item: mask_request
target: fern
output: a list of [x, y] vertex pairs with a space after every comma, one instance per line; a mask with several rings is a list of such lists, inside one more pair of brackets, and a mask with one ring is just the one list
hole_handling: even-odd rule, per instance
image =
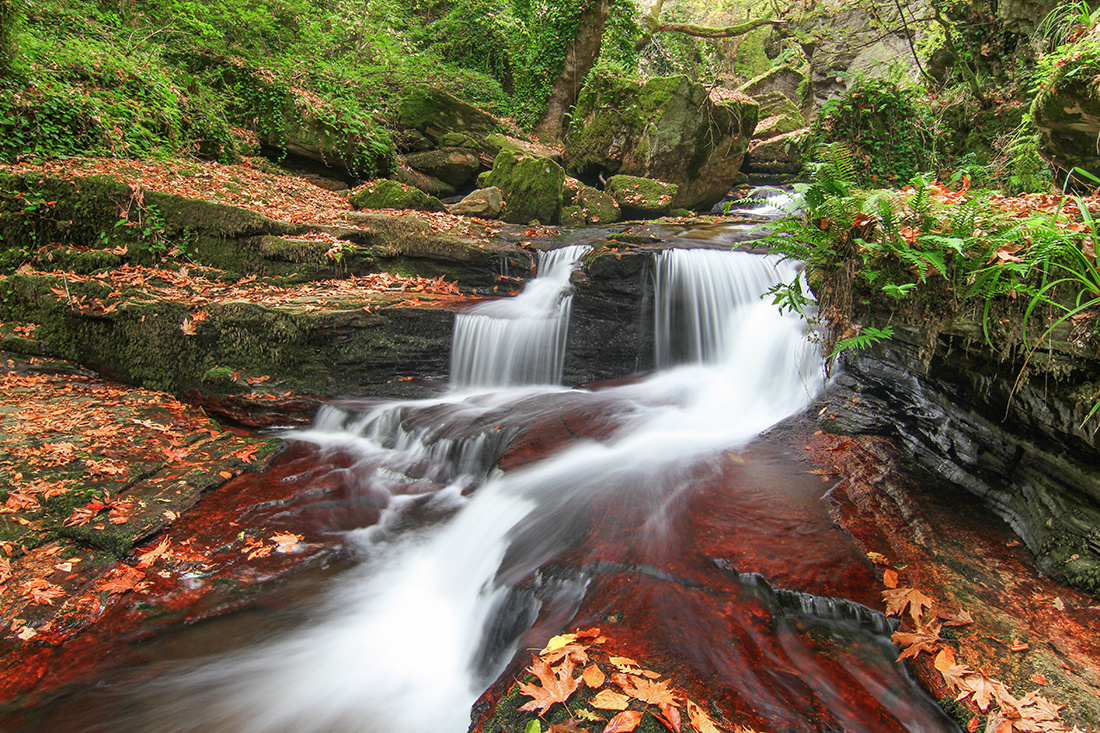
[[873, 345], [892, 338], [894, 334], [892, 326], [887, 325], [880, 329], [869, 326], [862, 326], [857, 335], [837, 341], [831, 353], [830, 358], [844, 351], [865, 349]]

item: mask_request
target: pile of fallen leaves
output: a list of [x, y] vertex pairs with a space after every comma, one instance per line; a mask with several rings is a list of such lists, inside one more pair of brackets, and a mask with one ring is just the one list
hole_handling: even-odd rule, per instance
[[178, 160], [156, 161], [80, 158], [73, 158], [36, 164], [0, 165], [0, 169], [22, 174], [33, 172], [70, 180], [100, 175], [113, 177], [133, 188], [217, 202], [252, 210], [273, 218], [293, 222], [343, 223], [351, 208], [344, 195], [316, 187], [303, 178], [262, 172], [248, 163], [231, 166], [208, 162]]
[[[60, 271], [37, 273], [29, 267], [21, 268], [20, 274], [44, 274], [60, 279], [65, 287], [52, 287], [51, 291], [75, 310], [92, 315], [105, 315], [128, 303], [147, 303], [161, 301], [184, 302], [200, 309], [212, 304], [241, 301], [270, 306], [297, 304], [308, 310], [320, 310], [329, 301], [368, 301], [375, 295], [393, 293], [410, 293], [430, 295], [456, 295], [460, 292], [456, 283], [445, 281], [443, 277], [427, 278], [382, 272], [342, 279], [311, 282], [289, 287], [267, 284], [250, 275], [230, 284], [204, 277], [212, 269], [195, 266], [181, 266], [178, 270], [130, 265], [91, 275], [82, 275]], [[95, 298], [72, 291], [68, 284], [94, 283], [111, 288], [106, 298]]]
[[[536, 680], [519, 683], [520, 695], [533, 698], [520, 707], [518, 711], [532, 711], [545, 719], [548, 712], [556, 711], [560, 721], [549, 725], [548, 733], [578, 733], [587, 731], [607, 733], [627, 733], [636, 729], [645, 716], [652, 716], [672, 732], [718, 733], [720, 729], [704, 708], [678, 690], [661, 674], [644, 668], [635, 660], [612, 653], [605, 647], [607, 640], [596, 627], [553, 637], [538, 655], [533, 655], [532, 665], [526, 669]], [[536, 719], [527, 724], [526, 733], [542, 732], [541, 723]]]
[[[883, 581], [887, 588], [882, 593], [888, 616], [901, 616], [908, 610], [907, 623], [891, 637], [901, 650], [898, 661], [925, 653], [934, 655], [934, 666], [949, 689], [956, 695], [955, 702], [966, 701], [974, 712], [986, 715], [985, 730], [989, 733], [1057, 733], [1071, 731], [1083, 733], [1078, 727], [1067, 729], [1058, 712], [1063, 706], [1052, 703], [1034, 690], [1017, 699], [1002, 682], [993, 678], [983, 669], [975, 669], [957, 660], [954, 642], [943, 638], [940, 633], [944, 627], [956, 627], [970, 625], [975, 621], [967, 611], [953, 612], [938, 607], [935, 600], [917, 589], [900, 586], [898, 572], [888, 566], [883, 569]], [[889, 562], [882, 554], [871, 552], [868, 557], [878, 565], [887, 566]], [[980, 727], [982, 720], [975, 714], [966, 728], [972, 733]], [[1013, 640], [1011, 648], [1015, 651], [1027, 650], [1027, 645]], [[1047, 682], [1037, 673], [1032, 679], [1038, 686]]]

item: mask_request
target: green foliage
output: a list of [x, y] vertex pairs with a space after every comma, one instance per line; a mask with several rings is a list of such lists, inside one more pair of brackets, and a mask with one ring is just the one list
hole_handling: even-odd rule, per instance
[[1077, 0], [1073, 2], [1067, 2], [1052, 9], [1044, 18], [1037, 29], [1037, 33], [1045, 50], [1052, 50], [1079, 39], [1100, 20], [1100, 7], [1092, 10], [1085, 0]]
[[811, 129], [807, 144], [812, 154], [829, 144], [841, 143], [851, 151], [854, 181], [866, 185], [905, 182], [921, 171], [936, 169], [939, 157], [936, 146], [937, 134], [934, 121], [926, 109], [915, 104], [911, 93], [886, 80], [856, 78], [843, 97], [825, 102]]

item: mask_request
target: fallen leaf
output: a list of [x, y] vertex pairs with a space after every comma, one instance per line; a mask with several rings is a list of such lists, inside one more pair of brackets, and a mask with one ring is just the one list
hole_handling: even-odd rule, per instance
[[620, 687], [629, 696], [646, 703], [656, 705], [662, 703], [675, 704], [675, 696], [668, 688], [668, 681], [655, 682], [637, 677], [617, 673], [612, 675], [612, 681]]
[[629, 705], [629, 698], [625, 695], [606, 689], [601, 691], [591, 700], [590, 704], [595, 708], [607, 710], [625, 710]]
[[585, 668], [582, 674], [582, 679], [587, 686], [592, 689], [597, 689], [603, 686], [606, 680], [606, 676], [602, 670], [594, 664]]
[[580, 685], [581, 679], [572, 677], [574, 666], [570, 659], [566, 658], [556, 672], [544, 660], [533, 656], [533, 663], [527, 670], [541, 682], [542, 686], [526, 683], [520, 683], [520, 690], [522, 694], [532, 697], [533, 699], [518, 709], [522, 711], [538, 711], [541, 715], [552, 705], [559, 702], [564, 703]]
[[690, 723], [699, 733], [721, 733], [719, 729], [715, 723], [706, 712], [691, 700], [687, 700], [686, 706]]
[[908, 607], [911, 616], [915, 624], [919, 624], [923, 609], [930, 606], [934, 603], [933, 599], [927, 596], [918, 590], [910, 588], [897, 588], [883, 591], [882, 595], [887, 603], [886, 615], [900, 615]]
[[613, 718], [604, 729], [603, 733], [628, 733], [636, 728], [640, 722], [643, 715], [642, 711], [635, 711], [627, 710], [620, 713]]
[[884, 570], [883, 577], [883, 583], [887, 588], [892, 589], [896, 588], [898, 583], [898, 576], [897, 572], [889, 568]]
[[169, 539], [166, 535], [163, 539], [154, 549], [140, 555], [137, 567], [142, 568], [152, 565], [154, 561], [165, 553], [169, 545]]
[[897, 661], [910, 657], [914, 657], [922, 651], [932, 653], [943, 643], [943, 639], [939, 636], [940, 626], [939, 622], [935, 622], [926, 626], [920, 627], [914, 632], [895, 632], [891, 637], [893, 641], [901, 647], [902, 651]]

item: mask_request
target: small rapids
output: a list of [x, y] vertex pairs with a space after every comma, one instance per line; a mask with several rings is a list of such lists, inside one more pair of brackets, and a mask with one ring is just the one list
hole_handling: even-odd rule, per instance
[[[805, 408], [824, 383], [822, 355], [805, 335], [805, 324], [759, 298], [774, 283], [797, 276], [796, 267], [770, 257], [705, 250], [671, 250], [657, 255], [656, 277], [657, 372], [637, 382], [589, 392], [558, 387], [568, 325], [570, 272], [587, 247], [552, 252], [540, 262], [540, 274], [518, 298], [481, 304], [456, 323], [451, 393], [429, 400], [382, 403], [337, 403], [322, 410], [313, 428], [292, 437], [356, 454], [364, 483], [389, 497], [380, 523], [348, 533], [363, 561], [334, 581], [311, 622], [260, 645], [177, 670], [141, 690], [125, 721], [107, 728], [165, 732], [462, 733], [470, 724], [470, 707], [520, 650], [532, 624], [558, 625], [610, 617], [616, 602], [668, 630], [693, 638], [700, 679], [713, 679], [713, 699], [729, 699], [764, 731], [949, 731], [953, 726], [903, 678], [881, 616], [858, 604], [812, 595], [844, 584], [832, 556], [853, 552], [818, 510], [821, 485], [742, 455], [751, 441], [773, 424]], [[513, 443], [577, 413], [602, 425], [598, 439], [573, 440], [504, 472], [495, 467]], [[847, 648], [865, 648], [870, 662], [841, 670], [830, 660]], [[435, 521], [403, 522], [411, 506], [432, 508]], [[779, 556], [800, 551], [806, 554], [787, 572]], [[638, 583], [625, 597], [615, 579], [626, 574]], [[716, 574], [713, 580], [688, 580], [704, 565]], [[706, 545], [718, 535], [735, 538], [720, 550]], [[690, 615], [709, 596], [719, 608]], [[673, 592], [645, 590], [656, 582], [672, 582]]]

